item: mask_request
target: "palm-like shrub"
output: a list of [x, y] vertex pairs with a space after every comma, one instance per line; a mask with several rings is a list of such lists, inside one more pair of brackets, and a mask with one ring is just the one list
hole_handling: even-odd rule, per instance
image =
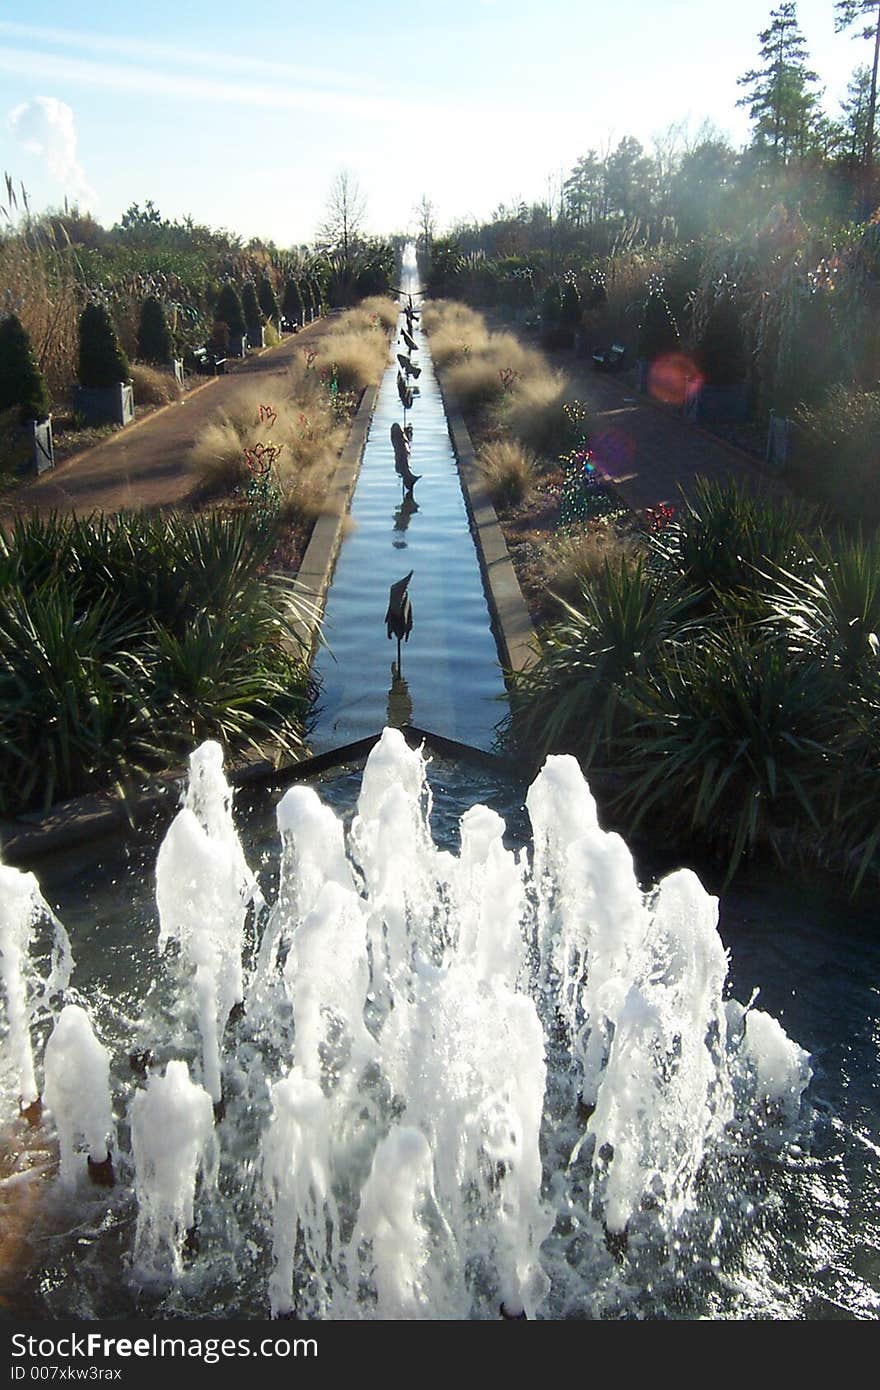
[[0, 321], [0, 413], [16, 408], [21, 424], [32, 419], [41, 421], [49, 414], [50, 402], [44, 378], [37, 363], [29, 338], [17, 316], [13, 314]]
[[128, 379], [130, 375], [129, 364], [120, 346], [112, 320], [106, 306], [93, 302], [85, 307], [79, 321], [79, 381], [81, 386], [88, 388], [106, 388]]
[[880, 537], [876, 533], [866, 538], [840, 535], [832, 539], [823, 536], [810, 550], [800, 573], [781, 572], [768, 599], [772, 623], [792, 650], [800, 654], [815, 656], [829, 666], [839, 670], [848, 682], [857, 681], [877, 667], [880, 648]]
[[148, 296], [142, 303], [138, 330], [137, 349], [139, 358], [146, 362], [162, 365], [170, 365], [174, 354], [174, 344], [168, 325], [164, 307], [157, 296]]
[[512, 712], [509, 728], [519, 744], [540, 758], [550, 750], [573, 752], [588, 765], [602, 748], [606, 753], [626, 719], [625, 702], [632, 683], [654, 667], [667, 643], [684, 640], [691, 631], [692, 596], [680, 583], [664, 584], [651, 574], [639, 558], [634, 564], [622, 559], [616, 567], [606, 563], [600, 579], [584, 588], [578, 605], [563, 603], [564, 618], [544, 631], [539, 658], [530, 670], [512, 675]]
[[699, 477], [685, 498], [677, 521], [659, 532], [654, 543], [664, 563], [712, 601], [723, 596], [745, 597], [762, 588], [769, 568], [799, 569], [804, 553], [804, 535], [812, 523], [809, 509], [788, 500], [753, 496], [734, 482], [723, 485]]
[[255, 522], [244, 513], [226, 517], [51, 518], [19, 520], [0, 540], [0, 809], [8, 815], [125, 779], [133, 771], [159, 770], [196, 739], [222, 737], [233, 750], [270, 742], [288, 754], [299, 747], [306, 674], [291, 585], [264, 573], [278, 537], [277, 523]]
[[632, 774], [624, 801], [637, 826], [652, 811], [671, 829], [685, 830], [726, 847], [729, 878], [745, 853], [765, 842], [783, 855], [786, 831], [800, 825], [819, 835], [823, 827], [823, 811], [833, 790], [837, 760], [834, 730], [837, 686], [818, 661], [794, 661], [783, 645], [771, 639], [757, 640], [754, 633], [732, 625], [693, 643], [678, 646], [636, 691], [632, 702], [635, 718], [620, 742]]

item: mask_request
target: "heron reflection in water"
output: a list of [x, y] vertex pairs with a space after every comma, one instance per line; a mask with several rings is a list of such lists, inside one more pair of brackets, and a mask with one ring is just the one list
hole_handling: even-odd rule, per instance
[[392, 662], [391, 667], [391, 685], [389, 689], [387, 703], [387, 723], [389, 727], [399, 728], [409, 724], [412, 720], [413, 707], [407, 681], [399, 674], [397, 666]]
[[401, 536], [407, 529], [411, 518], [419, 509], [412, 492], [407, 492], [403, 500], [394, 513], [394, 531], [399, 534], [400, 538], [396, 535], [392, 542], [393, 547], [400, 549], [406, 548], [407, 543]]

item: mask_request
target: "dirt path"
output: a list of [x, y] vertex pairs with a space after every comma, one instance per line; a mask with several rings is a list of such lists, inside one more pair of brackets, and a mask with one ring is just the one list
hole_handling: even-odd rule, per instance
[[280, 345], [245, 360], [228, 375], [213, 379], [180, 402], [114, 434], [91, 449], [70, 459], [5, 497], [2, 508], [5, 514], [35, 511], [46, 514], [54, 510], [84, 515], [185, 505], [195, 485], [195, 477], [187, 465], [188, 454], [199, 433], [222, 406], [232, 401], [237, 393], [257, 380], [265, 383], [267, 404], [273, 403], [273, 390], [291, 362], [325, 333], [329, 320], [322, 319], [284, 340]]

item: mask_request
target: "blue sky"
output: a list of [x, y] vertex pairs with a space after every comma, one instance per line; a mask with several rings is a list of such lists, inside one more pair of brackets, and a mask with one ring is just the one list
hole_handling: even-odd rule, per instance
[[[767, 25], [774, 0], [740, 0], [734, 7], [708, 0], [543, 0], [446, 0], [442, 5], [363, 0], [255, 0], [250, 5], [226, 0], [151, 0], [143, 6], [100, 0], [75, 8], [66, 0], [3, 0], [0, 4], [0, 166], [24, 184], [36, 209], [76, 199], [109, 226], [131, 202], [152, 199], [165, 216], [183, 216], [289, 245], [312, 240], [336, 173], [350, 170], [366, 196], [370, 231], [405, 230], [423, 193], [435, 204], [439, 224], [488, 215], [501, 202], [541, 200], [587, 149], [611, 146], [627, 133], [648, 145], [676, 122], [695, 131], [706, 117], [739, 145], [748, 137], [747, 113], [736, 108], [737, 78], [757, 61], [757, 33]], [[867, 61], [869, 44], [833, 32], [833, 0], [799, 0], [798, 17], [833, 114], [855, 64]]]

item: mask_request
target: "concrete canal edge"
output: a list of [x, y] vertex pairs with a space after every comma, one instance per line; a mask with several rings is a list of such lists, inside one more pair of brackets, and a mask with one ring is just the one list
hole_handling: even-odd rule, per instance
[[294, 625], [306, 651], [312, 656], [318, 643], [326, 598], [345, 530], [351, 499], [359, 473], [367, 437], [380, 387], [381, 382], [366, 388], [332, 479], [323, 511], [316, 521], [293, 588], [294, 601], [302, 611]]
[[536, 635], [495, 510], [485, 484], [484, 476], [477, 464], [472, 440], [457, 403], [446, 394], [438, 379], [469, 518], [488, 600], [493, 629], [502, 666], [509, 671], [520, 672], [529, 669], [537, 659]]

